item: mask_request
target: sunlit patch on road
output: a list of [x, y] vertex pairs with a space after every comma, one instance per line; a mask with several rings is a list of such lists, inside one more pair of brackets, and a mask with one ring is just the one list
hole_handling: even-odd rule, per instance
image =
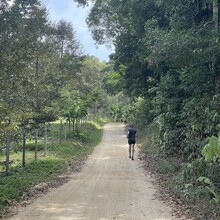
[[109, 157], [95, 157], [92, 159], [99, 160], [107, 160], [111, 158]]

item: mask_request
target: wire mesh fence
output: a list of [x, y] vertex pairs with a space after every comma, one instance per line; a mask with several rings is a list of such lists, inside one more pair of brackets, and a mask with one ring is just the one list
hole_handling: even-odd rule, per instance
[[40, 159], [38, 158], [43, 157], [49, 156], [51, 152], [55, 149], [57, 144], [61, 144], [73, 138], [74, 135], [87, 120], [88, 119], [77, 120], [75, 123], [70, 123], [69, 121], [65, 121], [61, 120], [53, 123], [48, 123], [38, 128], [34, 129], [23, 128], [22, 130], [16, 131], [7, 131], [5, 136], [6, 136], [5, 146], [1, 146], [0, 159], [0, 171], [1, 175], [8, 175], [12, 172], [15, 172], [13, 168], [24, 167], [27, 161]]

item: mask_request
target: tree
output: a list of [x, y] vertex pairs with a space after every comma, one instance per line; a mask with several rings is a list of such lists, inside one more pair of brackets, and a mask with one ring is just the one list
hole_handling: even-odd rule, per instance
[[[37, 58], [37, 66], [36, 70], [37, 76], [36, 92], [35, 99], [37, 106], [34, 107], [35, 111], [34, 119], [39, 122], [44, 122], [53, 120], [59, 116], [59, 109], [56, 109], [54, 103], [56, 103], [59, 98], [59, 94], [62, 90], [75, 76], [80, 67], [81, 59], [80, 55], [81, 53], [80, 46], [79, 42], [75, 40], [75, 33], [72, 25], [64, 21], [61, 21], [53, 27], [50, 35], [46, 37], [43, 43], [42, 51]], [[45, 47], [47, 49], [44, 51]]]
[[72, 54], [77, 55], [75, 54], [79, 53], [80, 48], [80, 44], [79, 43], [76, 39], [75, 36], [75, 32], [71, 23], [69, 23], [63, 20], [60, 20], [56, 26], [56, 34], [59, 45], [60, 51], [60, 55], [62, 59], [64, 56], [64, 54]]
[[30, 108], [26, 104], [21, 96], [21, 94], [25, 87], [27, 88], [29, 75], [26, 71], [29, 66], [33, 62], [36, 45], [39, 40], [46, 32], [47, 28], [46, 9], [40, 6], [39, 1], [26, 1], [16, 0], [11, 7], [2, 7], [0, 15], [1, 25], [1, 29], [0, 33], [1, 37], [0, 42], [1, 47], [0, 60], [1, 78], [3, 79], [1, 82], [1, 95], [2, 93], [1, 105], [4, 106], [4, 109], [8, 109], [7, 114], [8, 112], [7, 118], [9, 118], [11, 123], [18, 120], [19, 116], [19, 113], [26, 112], [30, 112]]

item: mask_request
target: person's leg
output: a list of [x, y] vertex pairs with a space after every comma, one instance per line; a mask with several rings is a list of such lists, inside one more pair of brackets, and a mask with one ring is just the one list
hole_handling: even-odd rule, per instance
[[129, 158], [131, 158], [131, 144], [129, 144]]
[[136, 144], [132, 144], [131, 146], [132, 150], [131, 148], [132, 154], [132, 160], [134, 160], [134, 145]]

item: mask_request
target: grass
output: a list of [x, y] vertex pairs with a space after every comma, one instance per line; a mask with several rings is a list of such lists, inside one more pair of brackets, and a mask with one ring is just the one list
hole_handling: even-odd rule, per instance
[[0, 210], [2, 210], [8, 205], [9, 205], [14, 202], [19, 200], [25, 190], [36, 184], [43, 182], [48, 181], [52, 175], [53, 174], [59, 172], [60, 172], [65, 169], [65, 165], [64, 161], [56, 157], [48, 157], [48, 158], [32, 161], [26, 165], [26, 167], [15, 173], [14, 174], [0, 179]]
[[[88, 123], [83, 124], [78, 132], [70, 139], [60, 144], [56, 143], [54, 147], [49, 146], [46, 156], [43, 155], [44, 151], [39, 151], [38, 154], [39, 155], [38, 160], [34, 160], [34, 153], [31, 149], [27, 150], [26, 155], [26, 160], [27, 162], [24, 168], [21, 165], [21, 160], [22, 156], [21, 151], [17, 151], [17, 153], [11, 153], [10, 158], [13, 162], [13, 165], [11, 165], [10, 174], [9, 176], [0, 176], [0, 213], [4, 213], [4, 210], [11, 204], [20, 200], [24, 192], [34, 186], [34, 185], [52, 180], [56, 176], [67, 171], [67, 165], [66, 161], [76, 160], [86, 156], [92, 152], [94, 148], [101, 140], [102, 135], [103, 131], [102, 127], [106, 121], [96, 120], [96, 122]], [[0, 155], [0, 160], [4, 160], [4, 155]], [[32, 146], [32, 143], [26, 145], [28, 146]]]

